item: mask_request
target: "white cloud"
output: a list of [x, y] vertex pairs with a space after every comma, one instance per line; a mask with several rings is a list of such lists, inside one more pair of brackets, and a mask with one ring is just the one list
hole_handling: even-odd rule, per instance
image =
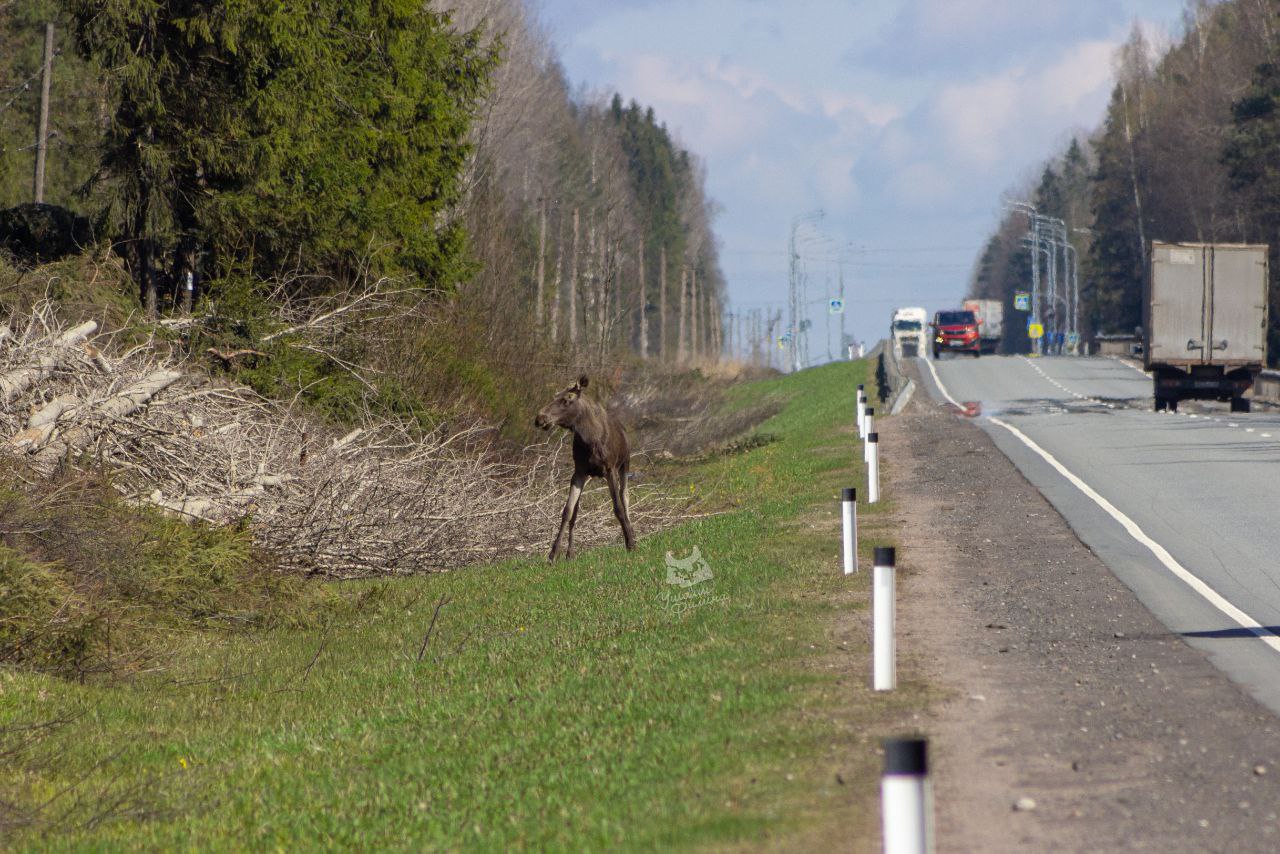
[[[614, 89], [651, 107], [678, 139], [707, 162], [710, 193], [725, 206], [718, 225], [726, 250], [724, 261], [734, 300], [773, 300], [779, 281], [776, 271], [763, 271], [762, 249], [783, 259], [788, 222], [796, 213], [820, 207], [829, 213], [822, 227], [827, 234], [874, 245], [957, 247], [954, 255], [929, 255], [944, 271], [877, 268], [851, 272], [862, 288], [891, 287], [918, 294], [921, 301], [955, 299], [1006, 188], [1046, 159], [1069, 131], [1098, 125], [1111, 88], [1111, 52], [1126, 35], [1133, 15], [1176, 25], [1184, 0], [811, 0], [785, 4], [770, 0], [582, 0], [541, 0], [580, 24], [560, 30], [576, 33], [565, 60], [571, 77]], [[866, 334], [876, 334], [884, 319], [877, 313]], [[574, 17], [586, 5], [592, 6], [586, 21]]]
[[941, 130], [941, 140], [946, 147], [940, 154], [957, 158], [965, 165], [991, 166], [1005, 155], [1002, 141], [1022, 100], [1017, 73], [1008, 73], [973, 82], [944, 87], [931, 106], [933, 123]]
[[984, 188], [991, 199], [1021, 171], [1051, 155], [1067, 129], [1097, 125], [1111, 90], [1110, 58], [1118, 42], [1088, 41], [1070, 46], [1045, 63], [1031, 68], [1020, 66], [943, 86], [910, 113], [886, 126], [857, 168], [864, 184], [880, 186], [885, 203], [905, 207], [969, 206]]

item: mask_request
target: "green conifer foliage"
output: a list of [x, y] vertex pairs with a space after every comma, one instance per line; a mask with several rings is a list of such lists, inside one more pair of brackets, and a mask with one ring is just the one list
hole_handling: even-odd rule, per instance
[[1129, 149], [1123, 131], [1122, 105], [1118, 90], [1113, 96], [1105, 127], [1096, 144], [1097, 166], [1094, 174], [1093, 203], [1096, 236], [1090, 245], [1082, 291], [1092, 322], [1092, 328], [1101, 333], [1131, 333], [1142, 321], [1143, 247], [1140, 240]]
[[448, 214], [461, 195], [463, 169], [470, 151], [465, 138], [496, 55], [479, 47], [475, 35], [452, 32], [446, 15], [427, 10], [419, 0], [289, 0], [269, 4], [246, 0], [68, 0], [79, 50], [107, 76], [115, 111], [101, 148], [100, 193], [106, 218], [120, 237], [133, 274], [146, 286], [155, 257], [172, 250], [187, 258], [197, 245], [213, 259], [216, 273], [236, 269], [263, 277], [324, 274], [346, 279], [358, 273], [415, 276], [427, 286], [448, 289], [466, 272], [464, 233]]

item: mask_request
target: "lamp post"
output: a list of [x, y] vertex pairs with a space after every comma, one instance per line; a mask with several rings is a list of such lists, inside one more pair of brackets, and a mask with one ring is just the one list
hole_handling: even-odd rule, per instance
[[[1040, 216], [1035, 206], [1027, 202], [1012, 200], [1005, 200], [1006, 207], [1024, 213], [1028, 218], [1032, 243], [1032, 296], [1030, 322], [1034, 324], [1041, 324], [1040, 268], [1039, 259], [1041, 229]], [[1042, 339], [1036, 339], [1033, 344], [1034, 352], [1038, 355], [1042, 353]]]

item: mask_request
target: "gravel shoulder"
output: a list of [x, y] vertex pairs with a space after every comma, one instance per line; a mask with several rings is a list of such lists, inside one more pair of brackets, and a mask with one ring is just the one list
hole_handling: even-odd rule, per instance
[[1199, 652], [1168, 631], [1072, 532], [1066, 523], [975, 424], [955, 416], [919, 390], [905, 412], [879, 422], [888, 495], [892, 496], [900, 551], [899, 648], [903, 670], [941, 689], [945, 697], [916, 723], [931, 739], [939, 851], [1274, 851], [1280, 849], [1280, 720], [1230, 682]]

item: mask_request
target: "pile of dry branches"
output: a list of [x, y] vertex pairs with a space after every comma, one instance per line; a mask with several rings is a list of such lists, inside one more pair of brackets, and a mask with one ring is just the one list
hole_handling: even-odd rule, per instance
[[[91, 322], [66, 328], [47, 304], [0, 327], [0, 444], [36, 478], [49, 476], [60, 466], [103, 468], [123, 496], [198, 523], [249, 525], [257, 541], [288, 570], [343, 577], [431, 571], [545, 548], [557, 524], [571, 465], [563, 440], [502, 457], [489, 450], [487, 427], [475, 423], [428, 432], [370, 415], [360, 427], [344, 434], [309, 421], [297, 408], [263, 398], [248, 389], [216, 382], [152, 342], [130, 348], [118, 347]], [[606, 497], [586, 495], [575, 538], [584, 545], [621, 539]], [[643, 486], [632, 491], [632, 517], [640, 532], [664, 525], [677, 511]]]

